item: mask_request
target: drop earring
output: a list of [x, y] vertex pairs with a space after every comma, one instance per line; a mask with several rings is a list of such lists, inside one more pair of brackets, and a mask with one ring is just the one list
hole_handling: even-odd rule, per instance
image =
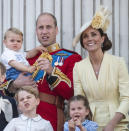
[[104, 47], [102, 42], [101, 47], [102, 49]]

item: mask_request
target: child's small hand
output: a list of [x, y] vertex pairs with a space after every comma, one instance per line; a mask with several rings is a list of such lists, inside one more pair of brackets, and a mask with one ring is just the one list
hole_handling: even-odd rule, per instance
[[69, 131], [75, 131], [75, 124], [73, 120], [74, 119], [72, 119], [68, 121], [69, 129]]
[[47, 48], [46, 48], [41, 45], [39, 46], [37, 46], [36, 49], [37, 50], [41, 52], [47, 52]]
[[80, 119], [75, 117], [74, 119], [75, 125], [79, 127], [79, 128], [82, 127], [82, 124]]
[[31, 73], [35, 71], [36, 69], [36, 67], [35, 66], [32, 66], [28, 67], [28, 72]]
[[80, 119], [76, 117], [74, 117], [74, 122], [76, 127], [77, 125], [80, 129], [80, 131], [87, 131], [82, 125], [82, 123]]

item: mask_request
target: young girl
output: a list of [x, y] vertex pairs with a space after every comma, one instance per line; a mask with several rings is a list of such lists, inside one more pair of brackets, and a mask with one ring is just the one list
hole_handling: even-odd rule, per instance
[[92, 121], [91, 122], [92, 116], [92, 114], [90, 110], [89, 103], [87, 98], [81, 95], [76, 95], [78, 96], [73, 96], [69, 101], [68, 105], [69, 113], [71, 119], [67, 122], [65, 122], [64, 127], [64, 131], [97, 131], [98, 126], [97, 123], [96, 123]]
[[40, 101], [39, 98], [39, 94], [38, 89], [31, 86], [24, 86], [22, 87], [17, 91], [16, 96], [15, 96], [18, 103], [18, 107], [20, 111], [22, 114], [17, 118], [12, 119], [9, 124], [8, 124], [4, 130], [5, 131], [28, 131], [26, 130], [33, 131], [53, 131], [53, 129], [49, 121], [46, 120], [42, 118], [41, 117], [40, 115], [36, 114], [36, 109]]

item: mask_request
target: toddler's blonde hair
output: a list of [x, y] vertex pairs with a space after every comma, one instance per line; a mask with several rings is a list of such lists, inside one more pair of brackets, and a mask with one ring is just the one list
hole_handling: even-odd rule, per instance
[[10, 28], [6, 31], [4, 37], [4, 39], [5, 41], [8, 36], [10, 32], [11, 34], [11, 32], [16, 34], [22, 36], [22, 40], [23, 38], [23, 33], [18, 29], [13, 27], [11, 28]]

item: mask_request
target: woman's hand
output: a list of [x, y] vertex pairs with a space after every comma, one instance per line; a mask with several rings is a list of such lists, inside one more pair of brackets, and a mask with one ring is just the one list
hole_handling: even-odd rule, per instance
[[105, 131], [114, 131], [114, 126], [110, 124], [109, 124], [102, 130]]
[[112, 120], [110, 120], [106, 127], [102, 130], [105, 131], [114, 131], [114, 129], [119, 122], [124, 118], [126, 117], [121, 113], [120, 112], [116, 112], [114, 118], [113, 116]]

